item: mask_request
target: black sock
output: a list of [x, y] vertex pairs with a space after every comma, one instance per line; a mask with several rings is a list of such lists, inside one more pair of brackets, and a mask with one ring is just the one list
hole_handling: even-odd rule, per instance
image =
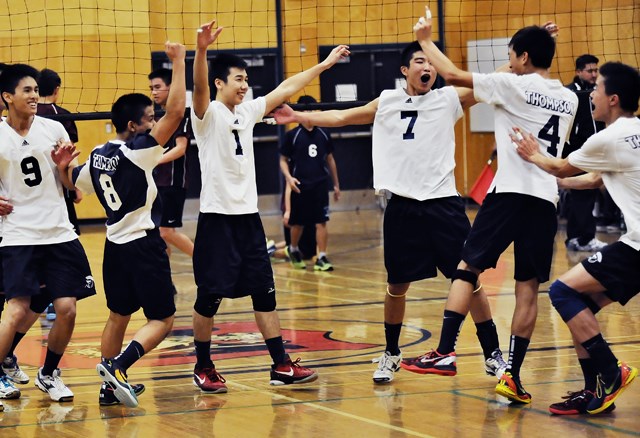
[[26, 334], [27, 333], [22, 333], [16, 332], [13, 339], [12, 344], [8, 353], [7, 352], [7, 357], [10, 357], [14, 355], [15, 349], [19, 343]]
[[597, 379], [597, 372], [594, 365], [592, 358], [586, 358], [584, 359], [578, 359], [583, 373], [584, 379], [584, 389], [594, 393], [596, 389]]
[[603, 379], [609, 383], [616, 375], [618, 371], [618, 363], [617, 359], [600, 333], [599, 334], [581, 344], [588, 352], [590, 357], [597, 372], [602, 374]]
[[265, 341], [267, 347], [270, 355], [274, 364], [276, 365], [284, 363], [287, 359], [287, 355], [285, 351], [281, 335], [273, 338], [267, 339]]
[[213, 364], [210, 351], [211, 341], [200, 341], [194, 340], [196, 355], [196, 365], [195, 367], [200, 369], [205, 368], [209, 368], [213, 367]]
[[396, 356], [400, 354], [399, 344], [399, 340], [402, 324], [403, 323], [395, 324], [390, 324], [385, 322], [384, 325], [385, 331], [386, 347], [386, 351], [393, 356]]
[[113, 360], [122, 368], [126, 371], [128, 369], [138, 360], [145, 354], [144, 348], [141, 344], [134, 340], [132, 340], [122, 353]]
[[511, 373], [513, 377], [517, 377], [519, 380], [520, 370], [523, 362], [527, 351], [530, 340], [528, 339], [513, 335], [511, 335], [510, 342], [509, 357], [507, 370]]
[[440, 342], [437, 348], [437, 352], [444, 355], [455, 351], [455, 347], [458, 335], [466, 316], [456, 312], [445, 310], [444, 315]]
[[497, 331], [496, 327], [492, 319], [475, 324], [477, 329], [476, 333], [482, 348], [485, 360], [491, 358], [494, 351], [499, 348], [499, 343]]
[[57, 369], [62, 356], [62, 354], [58, 354], [54, 352], [47, 348], [47, 351], [44, 364], [42, 368], [41, 375], [52, 376], [53, 372]]

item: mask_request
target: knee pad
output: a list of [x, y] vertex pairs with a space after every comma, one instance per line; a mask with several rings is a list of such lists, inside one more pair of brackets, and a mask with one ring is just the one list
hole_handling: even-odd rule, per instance
[[568, 322], [579, 313], [588, 307], [582, 295], [559, 280], [556, 280], [551, 286], [549, 290], [549, 296], [553, 306], [562, 318], [564, 322]]
[[212, 318], [217, 312], [222, 301], [222, 297], [215, 295], [208, 296], [198, 296], [194, 305], [194, 310], [199, 314], [203, 316], [208, 318]]
[[456, 269], [451, 278], [452, 282], [458, 279], [470, 283], [475, 290], [478, 285], [478, 275], [471, 271], [467, 270], [460, 269]]
[[262, 293], [254, 295], [251, 295], [253, 306], [253, 310], [259, 312], [270, 312], [276, 310], [276, 305], [275, 288], [272, 292]]

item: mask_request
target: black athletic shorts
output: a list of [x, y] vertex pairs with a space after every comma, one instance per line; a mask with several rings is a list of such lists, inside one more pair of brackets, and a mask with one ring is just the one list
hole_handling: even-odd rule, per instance
[[158, 196], [160, 197], [162, 205], [162, 215], [160, 225], [161, 227], [174, 228], [182, 227], [182, 220], [186, 195], [186, 189], [177, 187], [158, 187]]
[[459, 263], [463, 246], [470, 229], [470, 224], [465, 212], [464, 202], [461, 197], [457, 196], [420, 201], [393, 195], [385, 208], [383, 231], [384, 237], [384, 258], [388, 276], [388, 283], [393, 284], [406, 283], [437, 276], [437, 268], [449, 279]]
[[40, 285], [46, 284], [46, 290], [52, 300], [64, 297], [74, 297], [79, 300], [96, 294], [94, 281], [90, 269], [89, 263], [84, 250], [79, 240], [75, 239], [71, 241], [53, 244], [9, 246], [1, 248], [4, 275], [3, 282], [7, 300], [15, 297], [36, 296], [42, 292]]
[[130, 315], [142, 308], [146, 319], [161, 320], [173, 315], [176, 310], [174, 302], [174, 289], [172, 283], [170, 265], [165, 243], [161, 238], [158, 229], [147, 231], [147, 236], [122, 244], [117, 244], [106, 240], [104, 252], [103, 267], [104, 288], [108, 307], [111, 311], [124, 316]]
[[582, 264], [586, 271], [606, 288], [605, 295], [612, 300], [624, 305], [632, 298], [640, 292], [640, 252], [634, 249], [625, 243], [618, 241], [607, 246], [584, 260]]
[[499, 257], [511, 243], [514, 243], [514, 256], [515, 260], [514, 277], [515, 281], [526, 281], [536, 278], [540, 283], [548, 281], [552, 261], [554, 240], [557, 229], [556, 209], [553, 203], [533, 196], [516, 193], [488, 193], [476, 217], [462, 253], [462, 258], [468, 265], [484, 271], [489, 268], [495, 268]]
[[193, 265], [198, 297], [213, 294], [228, 298], [234, 298], [272, 292], [274, 288], [273, 273], [266, 247], [264, 230], [258, 213], [239, 215], [228, 215], [213, 213], [199, 213], [194, 249]]
[[289, 221], [289, 225], [308, 225], [326, 223], [329, 219], [329, 192], [327, 182], [325, 181], [309, 187], [302, 187], [301, 193], [291, 192], [291, 209]]

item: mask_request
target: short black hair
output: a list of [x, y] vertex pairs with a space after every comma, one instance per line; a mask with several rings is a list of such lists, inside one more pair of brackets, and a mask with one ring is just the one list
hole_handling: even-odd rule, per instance
[[40, 96], [50, 96], [54, 94], [56, 88], [61, 86], [61, 79], [57, 72], [47, 68], [40, 71], [40, 75], [38, 79], [38, 83]]
[[516, 32], [511, 39], [508, 45], [515, 53], [519, 57], [526, 51], [533, 66], [539, 68], [550, 68], [555, 52], [555, 40], [546, 29], [538, 26], [529, 26], [521, 29]]
[[409, 67], [412, 58], [415, 52], [421, 51], [423, 50], [418, 41], [414, 41], [408, 45], [404, 48], [401, 54], [401, 66]]
[[599, 72], [603, 80], [606, 95], [618, 95], [620, 106], [625, 112], [630, 112], [635, 113], [639, 107], [638, 101], [640, 98], [640, 75], [637, 69], [628, 65], [618, 62], [607, 62], [600, 67]]
[[597, 64], [599, 63], [599, 59], [595, 56], [590, 54], [583, 54], [576, 58], [575, 64], [576, 68], [576, 70], [583, 70], [586, 66], [588, 64]]
[[[6, 65], [0, 76], [0, 95], [5, 92], [12, 94], [15, 94], [16, 89], [21, 80], [27, 77], [30, 77], [37, 81], [39, 77], [39, 71], [33, 67], [27, 64], [14, 64], [10, 65]], [[8, 108], [7, 102], [2, 98], [4, 103]]]
[[139, 93], [131, 93], [122, 96], [116, 100], [111, 109], [111, 119], [117, 133], [125, 132], [130, 121], [140, 124], [141, 120], [144, 115], [147, 108], [153, 105], [152, 100], [146, 95]]
[[313, 96], [307, 95], [303, 95], [299, 97], [297, 101], [298, 104], [310, 104], [317, 103], [317, 101]]
[[216, 79], [221, 79], [225, 84], [230, 73], [230, 69], [234, 67], [242, 70], [246, 70], [248, 64], [240, 57], [230, 53], [219, 53], [211, 63], [211, 77], [212, 83]]
[[150, 73], [148, 76], [149, 81], [150, 80], [158, 78], [162, 79], [166, 85], [170, 85], [172, 81], [172, 70], [167, 68], [158, 68]]

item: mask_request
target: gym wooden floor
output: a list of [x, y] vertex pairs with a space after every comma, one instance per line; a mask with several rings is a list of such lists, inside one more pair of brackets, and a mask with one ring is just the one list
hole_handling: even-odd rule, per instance
[[[65, 383], [75, 392], [73, 403], [54, 403], [34, 386], [33, 377], [44, 356], [42, 341], [49, 331], [44, 317], [33, 327], [16, 352], [23, 367], [33, 380], [22, 388], [22, 398], [4, 401], [5, 411], [0, 414], [0, 436], [5, 437], [112, 437], [210, 436], [227, 437], [300, 437], [517, 436], [598, 436], [640, 435], [637, 407], [640, 403], [640, 384], [632, 385], [618, 401], [616, 410], [608, 415], [555, 417], [546, 408], [570, 390], [582, 389], [581, 375], [568, 330], [549, 303], [546, 283], [540, 289], [538, 322], [524, 366], [523, 381], [534, 402], [524, 407], [511, 406], [494, 394], [495, 378], [486, 376], [473, 322], [468, 319], [458, 342], [458, 375], [454, 377], [422, 376], [402, 371], [391, 385], [372, 385], [373, 360], [384, 348], [382, 318], [386, 276], [382, 257], [381, 212], [374, 210], [334, 213], [330, 222], [330, 257], [336, 268], [332, 273], [315, 273], [309, 263], [307, 271], [294, 271], [287, 262], [274, 262], [279, 313], [290, 356], [302, 358], [304, 364], [317, 369], [321, 376], [313, 385], [296, 388], [269, 387], [269, 357], [253, 319], [250, 298], [224, 302], [216, 319], [213, 340], [217, 368], [227, 380], [228, 394], [203, 396], [192, 384], [193, 353], [191, 314], [195, 291], [190, 260], [176, 251], [171, 258], [175, 284], [179, 291], [176, 301], [178, 310], [174, 330], [164, 343], [129, 370], [130, 381], [147, 385], [138, 408], [98, 407], [99, 380], [94, 369], [99, 359], [100, 336], [107, 314], [102, 288], [101, 263], [104, 235], [103, 226], [83, 226], [81, 239], [91, 261], [100, 295], [78, 303], [76, 330], [61, 364]], [[417, 355], [436, 346], [449, 282], [441, 277], [412, 285], [401, 342], [405, 357]], [[623, 308], [614, 304], [599, 317], [606, 337], [619, 357], [639, 367], [640, 363], [640, 320], [634, 318], [640, 311], [638, 298]], [[504, 350], [508, 350], [509, 327], [514, 303], [511, 250], [506, 252], [497, 268], [484, 274], [482, 280], [489, 297]], [[564, 249], [562, 231], [558, 233], [552, 278], [557, 277], [580, 259], [570, 259]], [[278, 216], [264, 217], [266, 233], [273, 238], [282, 234]], [[132, 318], [130, 333], [145, 322], [141, 312]], [[193, 236], [196, 225], [189, 221], [183, 230]], [[618, 236], [604, 235], [599, 238], [613, 241]]]

